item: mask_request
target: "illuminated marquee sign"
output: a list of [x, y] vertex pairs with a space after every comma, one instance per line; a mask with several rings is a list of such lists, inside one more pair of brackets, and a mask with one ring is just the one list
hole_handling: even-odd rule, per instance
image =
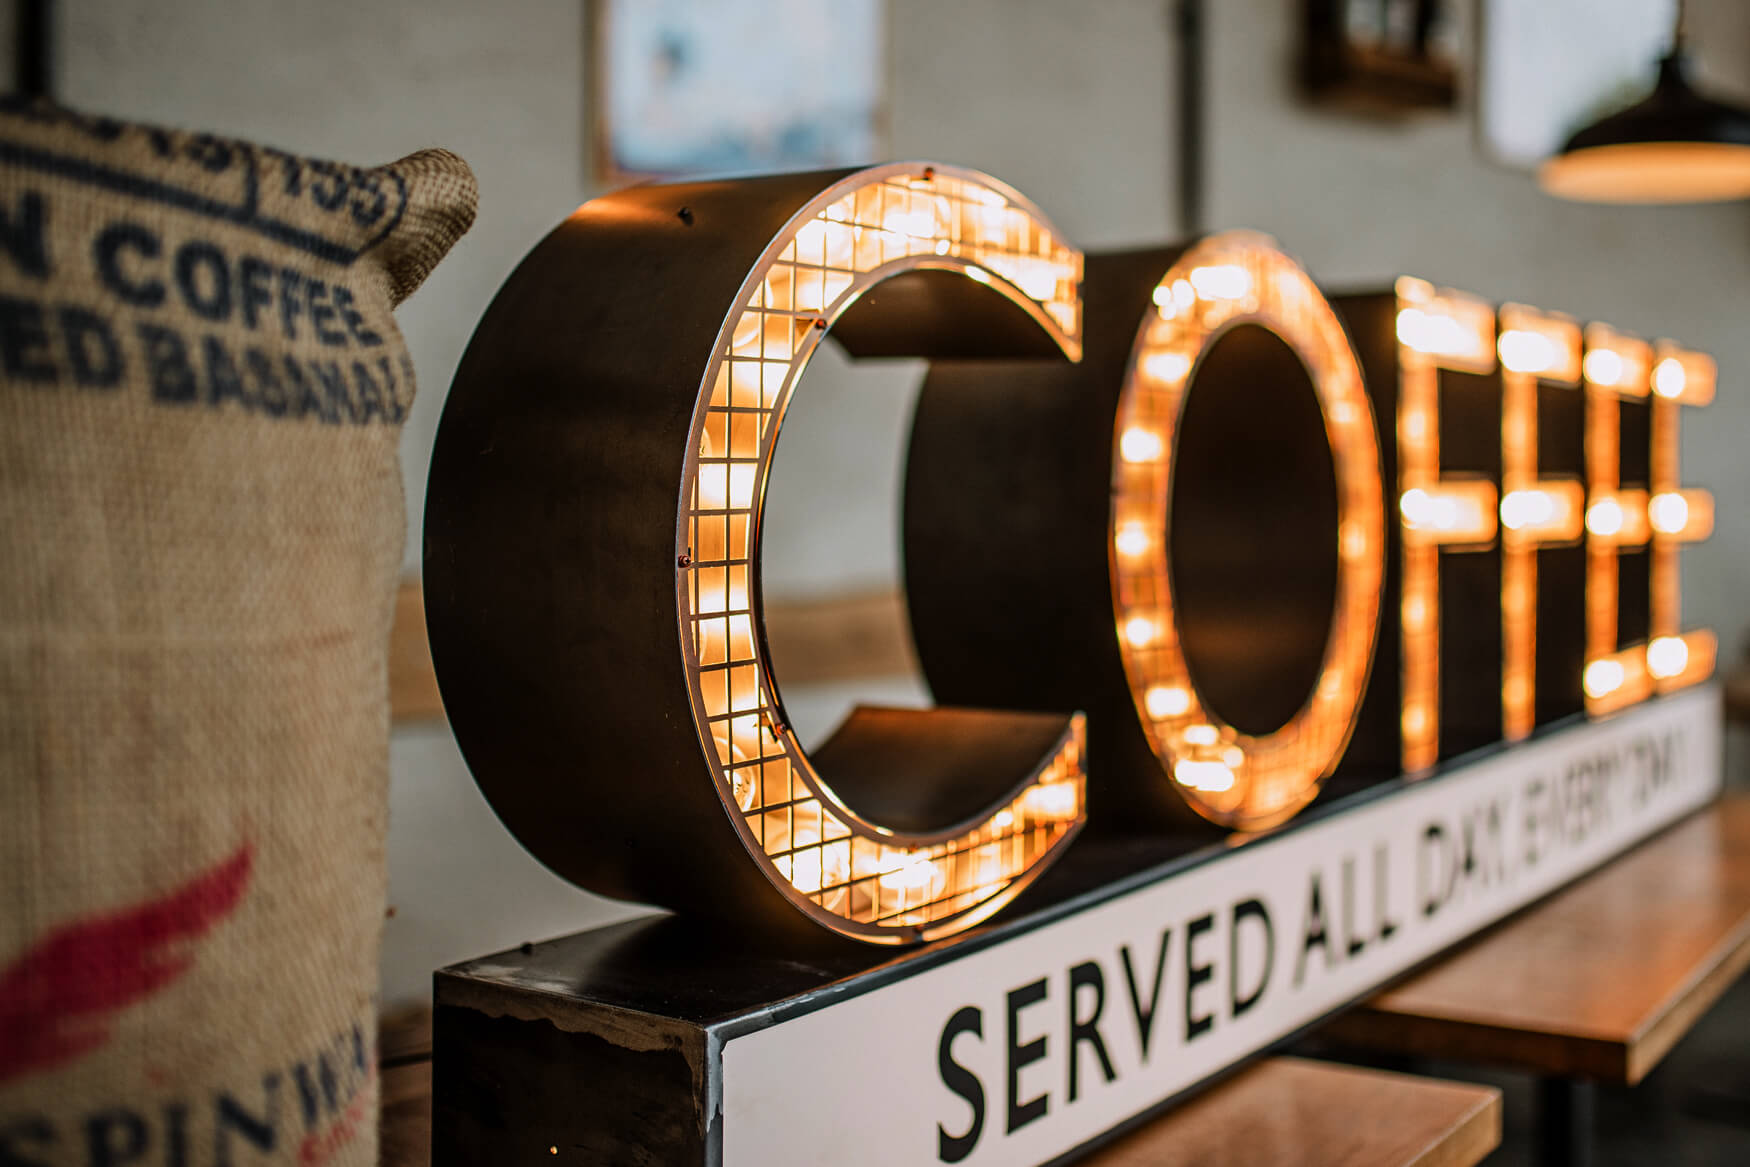
[[[918, 162], [854, 171], [634, 187], [585, 204], [526, 258], [479, 325], [446, 406], [428, 490], [426, 592], [434, 655], [452, 725], [477, 780], [508, 827], [553, 870], [590, 889], [781, 930], [803, 919], [863, 942], [906, 943], [949, 936], [993, 915], [1054, 862], [1081, 827], [1153, 831], [1192, 811], [1227, 828], [1260, 829], [1293, 817], [1334, 773], [1385, 781], [1586, 712], [1604, 714], [1710, 675], [1715, 642], [1678, 621], [1678, 548], [1711, 530], [1712, 499], [1680, 481], [1679, 410], [1711, 399], [1715, 369], [1705, 356], [1517, 304], [1501, 307], [1408, 278], [1382, 294], [1329, 298], [1266, 237], [1234, 231], [1162, 251], [1082, 257], [1025, 198], [985, 175]], [[942, 709], [858, 711], [811, 755], [790, 730], [765, 647], [758, 563], [765, 486], [786, 407], [814, 350], [830, 335], [854, 355], [930, 357], [909, 453], [904, 522], [908, 598], [921, 662]]]
[[788, 726], [765, 648], [758, 574], [760, 521], [771, 457], [791, 393], [821, 339], [832, 334], [855, 355], [1080, 358], [1082, 256], [1020, 195], [990, 178], [954, 167], [890, 165], [869, 170], [634, 188], [585, 204], [523, 262], [482, 322], [456, 378], [434, 455], [427, 516], [427, 604], [435, 659], [452, 725], [480, 785], [506, 824], [552, 869], [597, 891], [782, 927], [799, 913], [836, 932], [877, 943], [915, 942], [961, 930], [997, 911], [1042, 870], [1084, 821], [1083, 717], [1072, 709], [1047, 715], [969, 710], [861, 710], [810, 758]]
[[[1092, 793], [1093, 812], [1132, 826], [1171, 819], [1187, 805], [1220, 824], [1254, 830], [1283, 821], [1309, 802], [1344, 750], [1366, 685], [1378, 620], [1386, 541], [1378, 445], [1362, 372], [1337, 316], [1303, 270], [1260, 235], [1231, 231], [1184, 248], [1089, 256], [1084, 291], [1089, 323], [1086, 356], [1077, 366], [936, 362], [921, 393], [909, 453], [905, 520], [907, 586], [920, 661], [935, 693], [958, 704], [1087, 709], [1095, 768], [1123, 774]], [[993, 555], [992, 550], [1053, 548], [1052, 552]], [[979, 539], [965, 538], [977, 514]]]

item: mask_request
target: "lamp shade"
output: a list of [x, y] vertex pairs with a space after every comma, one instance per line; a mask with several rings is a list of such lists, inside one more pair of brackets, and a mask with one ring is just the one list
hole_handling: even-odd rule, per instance
[[1562, 198], [1601, 203], [1658, 204], [1718, 201], [1750, 197], [1750, 112], [1698, 94], [1687, 79], [1685, 57], [1675, 51], [1661, 62], [1658, 82], [1652, 94], [1639, 103], [1585, 127], [1571, 137], [1560, 152], [1544, 162], [1537, 177], [1544, 191]]

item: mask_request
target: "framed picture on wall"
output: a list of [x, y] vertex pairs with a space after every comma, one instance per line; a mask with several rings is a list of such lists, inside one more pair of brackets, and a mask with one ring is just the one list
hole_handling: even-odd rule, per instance
[[1558, 150], [1575, 130], [1644, 97], [1652, 88], [1659, 60], [1669, 49], [1677, 0], [1483, 0], [1481, 11], [1478, 93], [1478, 133], [1485, 155], [1512, 167], [1531, 169]]
[[736, 0], [593, 0], [588, 4], [594, 177], [606, 186], [639, 179], [706, 173], [818, 168], [871, 163], [886, 153], [887, 16], [885, 0]]

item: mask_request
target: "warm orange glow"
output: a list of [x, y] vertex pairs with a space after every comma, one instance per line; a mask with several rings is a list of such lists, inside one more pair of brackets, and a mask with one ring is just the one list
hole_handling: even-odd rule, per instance
[[1114, 545], [1119, 554], [1129, 557], [1137, 557], [1148, 553], [1154, 542], [1143, 523], [1132, 522], [1120, 525], [1114, 536]]
[[1486, 374], [1497, 368], [1496, 320], [1492, 306], [1472, 296], [1408, 277], [1397, 280], [1399, 508], [1403, 526], [1401, 617], [1403, 654], [1402, 762], [1406, 772], [1415, 773], [1433, 765], [1439, 756], [1440, 593], [1438, 567], [1440, 553], [1479, 550], [1492, 545], [1498, 528], [1498, 492], [1491, 481], [1446, 477], [1441, 471], [1439, 432], [1439, 373], [1443, 369]]
[[1648, 670], [1656, 679], [1666, 679], [1680, 675], [1688, 665], [1689, 648], [1680, 636], [1658, 637], [1649, 642], [1646, 653]]
[[1603, 387], [1614, 387], [1623, 379], [1627, 367], [1622, 355], [1611, 348], [1593, 348], [1585, 354], [1583, 366], [1584, 377], [1590, 383]]
[[1621, 688], [1627, 678], [1625, 667], [1619, 660], [1606, 658], [1592, 661], [1584, 670], [1583, 679], [1583, 687], [1587, 696], [1597, 698], [1606, 697]]
[[1163, 457], [1164, 451], [1160, 435], [1152, 430], [1133, 427], [1123, 433], [1120, 443], [1120, 451], [1124, 461], [1132, 463], [1157, 462]]
[[1683, 406], [1702, 406], [1713, 400], [1716, 365], [1706, 354], [1684, 349], [1668, 341], [1659, 341], [1654, 348], [1649, 514], [1651, 570], [1650, 640], [1647, 649], [1647, 667], [1659, 692], [1668, 692], [1695, 684], [1712, 675], [1716, 650], [1713, 634], [1704, 630], [1685, 632], [1681, 629], [1680, 551], [1684, 544], [1704, 539], [1712, 532], [1714, 504], [1709, 492], [1682, 487], [1680, 427]]
[[1175, 780], [1188, 789], [1205, 793], [1224, 793], [1233, 789], [1235, 782], [1235, 775], [1229, 766], [1219, 761], [1200, 761], [1189, 759], [1181, 759], [1174, 764], [1173, 771]]
[[1647, 494], [1643, 489], [1601, 489], [1594, 493], [1595, 500], [1587, 512], [1586, 523], [1589, 544], [1612, 548], [1641, 546], [1647, 542], [1650, 532]]
[[1189, 275], [1189, 282], [1200, 298], [1238, 300], [1246, 296], [1252, 288], [1253, 282], [1250, 272], [1243, 266], [1232, 263], [1194, 268]]
[[1405, 347], [1423, 356], [1443, 358], [1442, 366], [1477, 372], [1492, 371], [1495, 361], [1495, 323], [1493, 309], [1487, 303], [1465, 295], [1435, 288], [1424, 281], [1404, 277], [1397, 282], [1399, 309], [1397, 317], [1397, 337]]
[[1171, 383], [1183, 379], [1189, 371], [1191, 362], [1185, 354], [1173, 352], [1158, 352], [1149, 354], [1143, 358], [1142, 367], [1144, 374], [1158, 382]]
[[1585, 451], [1587, 490], [1590, 501], [1586, 516], [1586, 664], [1582, 684], [1587, 711], [1599, 716], [1642, 701], [1652, 692], [1642, 646], [1619, 650], [1618, 551], [1645, 545], [1649, 535], [1646, 491], [1620, 488], [1620, 400], [1648, 397], [1652, 366], [1651, 346], [1600, 323], [1585, 328]]
[[1653, 381], [1654, 392], [1665, 398], [1681, 397], [1686, 385], [1686, 375], [1681, 363], [1668, 357], [1659, 363], [1654, 370]]
[[1582, 525], [1581, 512], [1583, 489], [1579, 481], [1548, 483], [1538, 488], [1513, 491], [1502, 499], [1500, 511], [1502, 527], [1519, 537], [1535, 537], [1544, 542], [1569, 542], [1579, 537]]
[[1145, 696], [1145, 710], [1150, 717], [1157, 720], [1163, 720], [1183, 714], [1190, 708], [1190, 698], [1186, 689], [1169, 686], [1156, 686], [1147, 690]]
[[1398, 503], [1406, 534], [1414, 536], [1418, 542], [1459, 545], [1491, 542], [1496, 534], [1495, 488], [1492, 483], [1481, 480], [1447, 479], [1440, 486], [1427, 489], [1416, 487], [1405, 491]]
[[1713, 524], [1713, 501], [1710, 492], [1698, 490], [1679, 490], [1654, 495], [1647, 503], [1651, 528], [1656, 533], [1684, 542], [1700, 541], [1711, 535]]
[[[1348, 740], [1376, 637], [1384, 561], [1384, 504], [1373, 418], [1353, 351], [1331, 307], [1302, 269], [1261, 235], [1233, 231], [1208, 237], [1193, 246], [1158, 283], [1137, 338], [1117, 417], [1110, 531], [1113, 598], [1120, 650], [1136, 707], [1167, 776], [1196, 811], [1224, 825], [1257, 829], [1284, 820], [1311, 800]], [[1295, 719], [1269, 735], [1243, 734], [1221, 723], [1201, 702], [1177, 638], [1166, 542], [1175, 434], [1199, 354], [1229, 325], [1245, 322], [1269, 328], [1293, 348], [1311, 375], [1334, 456], [1338, 489], [1338, 594], [1319, 684]]]
[[1535, 726], [1538, 565], [1538, 548], [1578, 541], [1584, 530], [1584, 489], [1578, 480], [1541, 478], [1538, 457], [1538, 387], [1540, 383], [1578, 390], [1583, 372], [1581, 328], [1568, 317], [1510, 303], [1499, 310], [1501, 333], [1498, 348], [1502, 364], [1502, 582], [1501, 611], [1503, 642], [1502, 682], [1503, 724], [1508, 741], [1526, 737]]
[[1598, 146], [1558, 154], [1543, 162], [1537, 179], [1545, 191], [1558, 197], [1598, 203], [1673, 204], [1741, 199], [1750, 194], [1750, 147], [1734, 142], [1682, 141], [1642, 141]]
[[1157, 620], [1141, 615], [1128, 618], [1122, 626], [1124, 640], [1130, 647], [1139, 649], [1149, 647], [1155, 642], [1158, 632]]
[[679, 594], [690, 653], [695, 713], [726, 806], [733, 807], [751, 847], [798, 906], [849, 935], [887, 942], [952, 933], [999, 909], [1084, 817], [1084, 729], [1080, 718], [1035, 781], [981, 824], [946, 841], [913, 842], [848, 810], [819, 776], [785, 722], [758, 634], [758, 594], [752, 583], [756, 536], [774, 441], [790, 395], [826, 329], [857, 297], [895, 273], [922, 268], [952, 271], [992, 288], [1031, 316], [1072, 356], [1079, 355], [1081, 258], [1025, 200], [974, 172], [894, 165], [851, 175], [800, 212], [747, 279], [742, 307], [725, 322], [695, 422], [694, 454], [683, 496], [683, 546], [677, 549]]
[[1538, 331], [1514, 329], [1502, 332], [1497, 343], [1498, 356], [1503, 367], [1514, 372], [1533, 374], [1542, 373], [1553, 368], [1560, 358], [1557, 348], [1546, 335]]

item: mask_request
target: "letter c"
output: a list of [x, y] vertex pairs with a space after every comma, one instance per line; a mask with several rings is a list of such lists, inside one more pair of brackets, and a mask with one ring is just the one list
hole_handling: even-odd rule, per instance
[[124, 220], [113, 223], [103, 229], [94, 240], [93, 251], [97, 270], [103, 284], [124, 302], [141, 307], [157, 307], [165, 300], [165, 285], [157, 279], [135, 280], [122, 269], [122, 251], [128, 250], [147, 260], [160, 256], [162, 246], [157, 236], [145, 227]]

